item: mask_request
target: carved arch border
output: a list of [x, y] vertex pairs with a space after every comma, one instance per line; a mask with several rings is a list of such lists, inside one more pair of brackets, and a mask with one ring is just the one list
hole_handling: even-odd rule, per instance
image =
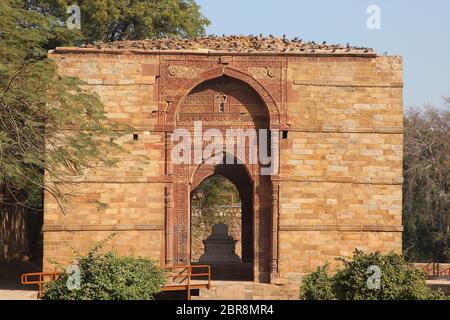
[[[209, 178], [216, 175], [220, 175], [232, 182], [238, 191], [241, 204], [241, 213], [240, 217], [241, 231], [241, 260], [252, 264], [252, 280], [254, 280], [253, 275], [255, 271], [260, 269], [262, 265], [258, 265], [257, 259], [255, 253], [259, 237], [255, 233], [255, 221], [259, 215], [254, 208], [254, 202], [258, 191], [255, 186], [254, 173], [255, 166], [244, 163], [235, 164], [231, 167], [225, 164], [209, 164], [204, 162], [191, 168], [192, 172], [189, 185], [190, 194], [203, 182]], [[266, 238], [271, 237], [267, 233]], [[270, 197], [270, 193], [265, 196]], [[224, 156], [227, 153], [223, 152]]]
[[[190, 173], [189, 184], [192, 191], [197, 187], [205, 180], [211, 176], [215, 174], [223, 174], [221, 173], [227, 170], [221, 170], [221, 166], [225, 164], [209, 164], [203, 161], [202, 163], [195, 165]], [[248, 176], [251, 183], [254, 183], [254, 175], [252, 166], [245, 163], [236, 156], [234, 156], [234, 161], [241, 161], [236, 165], [242, 166]], [[201, 180], [197, 175], [202, 171], [209, 171], [209, 174], [201, 177]], [[228, 154], [225, 150], [222, 153], [224, 157]]]
[[[225, 75], [240, 81], [252, 88], [261, 99], [267, 112], [270, 129], [284, 129], [286, 125], [283, 121], [286, 117], [282, 101], [278, 104], [268, 89], [251, 75], [241, 70], [226, 65], [222, 65], [206, 69], [198, 74], [194, 79], [176, 79], [180, 81], [167, 81], [170, 76], [167, 69], [168, 65], [164, 65], [158, 93], [161, 103], [168, 103], [165, 107], [160, 104], [160, 111], [165, 110], [160, 114], [159, 123], [169, 135], [177, 126], [176, 120], [179, 107], [194, 88], [207, 81], [221, 77]], [[190, 236], [187, 228], [188, 224], [189, 194], [193, 177], [198, 168], [193, 168], [188, 165], [174, 165], [166, 160], [166, 174], [170, 174], [172, 183], [166, 187], [166, 261], [176, 264], [187, 263], [188, 254], [187, 243]], [[276, 277], [278, 270], [278, 198], [279, 187], [271, 177], [272, 193], [271, 200], [272, 230], [270, 266], [270, 275]], [[253, 181], [258, 180], [253, 170], [244, 165], [249, 177]], [[166, 154], [171, 151], [172, 145], [166, 136]], [[178, 93], [173, 95], [167, 94], [174, 91]], [[255, 221], [260, 218], [255, 216]], [[255, 266], [259, 262], [255, 261]]]
[[165, 125], [171, 128], [176, 128], [176, 114], [181, 104], [194, 88], [203, 83], [209, 80], [215, 79], [225, 75], [241, 81], [250, 86], [257, 93], [264, 103], [268, 113], [270, 129], [280, 129], [283, 125], [281, 120], [282, 118], [280, 108], [271, 94], [261, 83], [249, 74], [241, 70], [226, 66], [222, 66], [209, 69], [202, 72], [194, 79], [190, 80], [185, 84], [183, 86], [185, 90], [182, 95], [176, 97], [168, 98], [168, 105], [165, 111]]

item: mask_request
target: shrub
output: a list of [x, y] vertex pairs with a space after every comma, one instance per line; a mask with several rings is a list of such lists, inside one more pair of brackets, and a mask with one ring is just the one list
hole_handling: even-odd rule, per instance
[[[343, 258], [338, 259], [344, 264], [332, 275], [326, 272], [326, 267], [320, 267], [315, 271], [310, 273], [305, 276], [300, 289], [302, 299], [315, 300], [327, 299], [350, 300], [402, 300], [406, 299], [419, 300], [445, 299], [444, 295], [441, 291], [433, 290], [427, 286], [423, 272], [416, 269], [405, 261], [402, 255], [391, 253], [384, 255], [378, 252], [365, 254], [357, 249], [351, 259]], [[369, 288], [368, 283], [368, 278], [373, 274], [368, 272], [369, 266], [375, 266], [379, 268], [380, 272], [380, 284], [379, 288]]]
[[306, 300], [334, 300], [335, 298], [332, 287], [333, 285], [332, 278], [327, 271], [327, 265], [322, 267], [318, 267], [316, 271], [310, 273], [305, 276], [302, 281], [301, 292], [301, 297]]
[[81, 279], [79, 289], [69, 289], [67, 282], [72, 273], [66, 270], [56, 281], [47, 283], [44, 289], [44, 299], [55, 300], [151, 300], [155, 294], [159, 292], [161, 286], [165, 284], [165, 275], [164, 270], [157, 265], [154, 261], [144, 258], [137, 258], [125, 256], [119, 256], [114, 252], [108, 252], [104, 254], [98, 253], [99, 246], [88, 252], [86, 256], [77, 256], [75, 260], [77, 266], [79, 267]]

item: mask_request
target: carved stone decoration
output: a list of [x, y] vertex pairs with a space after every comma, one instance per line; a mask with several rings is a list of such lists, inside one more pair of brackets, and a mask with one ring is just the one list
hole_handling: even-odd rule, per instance
[[[169, 129], [173, 125], [176, 118], [175, 114], [178, 110], [180, 105], [191, 91], [200, 84], [212, 79], [216, 79], [225, 76], [236, 79], [245, 83], [255, 90], [264, 103], [269, 115], [270, 128], [275, 129], [280, 129], [287, 128], [285, 120], [286, 118], [286, 87], [282, 80], [275, 81], [271, 84], [263, 84], [255, 79], [250, 73], [235, 68], [230, 65], [226, 65], [215, 66], [205, 61], [184, 61], [186, 66], [192, 65], [195, 68], [200, 70], [196, 77], [191, 79], [185, 78], [172, 77], [167, 73], [167, 77], [163, 72], [160, 82], [159, 89], [160, 98], [164, 101], [170, 101], [165, 112], [167, 121], [164, 123]], [[200, 71], [202, 64], [205, 69]], [[278, 61], [276, 65], [281, 65]]]
[[170, 65], [168, 68], [168, 72], [170, 76], [174, 77], [187, 78], [195, 78], [197, 75], [197, 71], [196, 69], [185, 66], [177, 65]]
[[278, 183], [273, 183], [272, 188], [271, 211], [272, 209], [272, 250], [271, 273], [273, 277], [277, 276], [279, 270], [278, 268], [279, 234], [279, 199], [280, 187]]
[[[164, 60], [167, 71], [162, 73], [159, 82], [159, 98], [167, 104], [167, 108], [161, 111], [164, 116], [163, 129], [171, 131], [180, 127], [192, 132], [194, 121], [203, 120], [203, 129], [216, 128], [223, 131], [224, 136], [227, 129], [242, 128], [282, 128], [285, 124], [280, 122], [284, 117], [284, 102], [285, 97], [282, 79], [278, 76], [283, 65], [281, 61], [266, 61], [257, 58], [254, 62], [233, 60], [226, 64], [217, 64], [219, 58], [208, 60], [192, 57], [185, 60]], [[167, 245], [173, 245], [173, 250], [168, 249], [167, 254], [172, 255], [166, 259], [180, 265], [190, 263], [190, 193], [201, 180], [209, 174], [220, 173], [234, 182], [246, 197], [243, 207], [247, 217], [243, 224], [243, 239], [247, 244], [242, 250], [242, 263], [252, 266], [251, 279], [265, 282], [269, 281], [273, 256], [272, 248], [271, 219], [271, 196], [270, 177], [261, 180], [259, 164], [251, 165], [245, 162], [241, 165], [229, 166], [212, 166], [204, 172], [195, 173], [199, 165], [173, 165], [173, 208], [166, 213], [174, 216], [172, 230], [165, 230], [174, 239], [167, 239]], [[257, 80], [251, 69], [253, 67], [260, 68], [265, 75]], [[190, 179], [195, 175], [194, 184]], [[264, 187], [268, 182], [269, 188]], [[240, 67], [236, 68], [235, 63]]]
[[[277, 76], [277, 75], [274, 70], [267, 68], [267, 75], [272, 78], [276, 76]], [[278, 75], [279, 77], [279, 74]]]
[[188, 224], [188, 211], [189, 213], [188, 204], [188, 189], [187, 185], [183, 184], [177, 184], [175, 188], [176, 199], [175, 202], [177, 218], [176, 232], [177, 242], [177, 262], [180, 264], [185, 264], [189, 263], [188, 246], [189, 241], [188, 228], [186, 227]]
[[169, 75], [174, 76], [177, 74], [177, 71], [175, 66], [170, 66], [169, 65], [168, 70]]
[[255, 78], [257, 79], [261, 79], [278, 80], [281, 78], [281, 70], [278, 68], [261, 67], [257, 67], [255, 68], [250, 68], [250, 71]]
[[227, 105], [228, 101], [228, 96], [225, 94], [221, 92], [222, 93], [216, 93], [214, 98], [215, 104], [215, 111], [220, 113], [224, 113], [226, 110], [228, 111]]

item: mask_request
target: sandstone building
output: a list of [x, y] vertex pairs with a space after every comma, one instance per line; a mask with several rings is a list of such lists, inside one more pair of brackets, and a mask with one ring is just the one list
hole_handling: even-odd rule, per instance
[[[402, 153], [402, 59], [397, 56], [381, 56], [366, 48], [309, 43], [298, 40], [256, 37], [231, 37], [209, 37], [190, 40], [172, 38], [105, 44], [82, 48], [58, 48], [49, 54], [63, 75], [76, 76], [87, 82], [87, 87], [99, 95], [112, 121], [133, 125], [135, 132], [122, 138], [127, 151], [117, 168], [89, 172], [77, 186], [77, 195], [64, 215], [51, 196], [45, 195], [44, 240], [44, 269], [52, 269], [46, 258], [54, 258], [67, 261], [74, 247], [82, 251], [94, 242], [105, 238], [113, 232], [118, 232], [109, 245], [120, 253], [155, 258], [163, 264], [190, 264], [190, 192], [207, 177], [219, 173], [234, 183], [239, 190], [242, 206], [242, 259], [253, 266], [253, 281], [268, 283], [297, 283], [305, 271], [334, 260], [338, 255], [350, 255], [355, 248], [367, 251], [401, 251]], [[203, 120], [204, 128], [263, 128], [280, 130], [278, 173], [271, 175], [260, 175], [259, 164], [212, 165], [202, 164], [173, 164], [170, 157], [173, 146], [170, 136], [177, 127], [192, 130], [194, 121]], [[99, 201], [108, 204], [107, 208], [99, 210], [96, 205]]]

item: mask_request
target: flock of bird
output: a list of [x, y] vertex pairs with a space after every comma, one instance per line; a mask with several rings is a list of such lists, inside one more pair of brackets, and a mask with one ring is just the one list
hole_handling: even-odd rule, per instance
[[196, 50], [201, 49], [240, 52], [281, 52], [304, 53], [373, 53], [373, 49], [362, 47], [350, 46], [350, 44], [342, 45], [332, 45], [325, 42], [319, 43], [312, 41], [307, 42], [298, 38], [288, 39], [285, 35], [282, 37], [276, 37], [272, 35], [266, 36], [261, 34], [248, 36], [236, 35], [226, 35], [218, 36], [214, 35], [192, 38], [185, 38], [177, 36], [170, 36], [155, 38], [150, 38], [143, 40], [129, 40], [109, 42], [102, 42], [90, 45], [87, 47], [102, 49], [112, 48], [123, 49], [169, 50]]

